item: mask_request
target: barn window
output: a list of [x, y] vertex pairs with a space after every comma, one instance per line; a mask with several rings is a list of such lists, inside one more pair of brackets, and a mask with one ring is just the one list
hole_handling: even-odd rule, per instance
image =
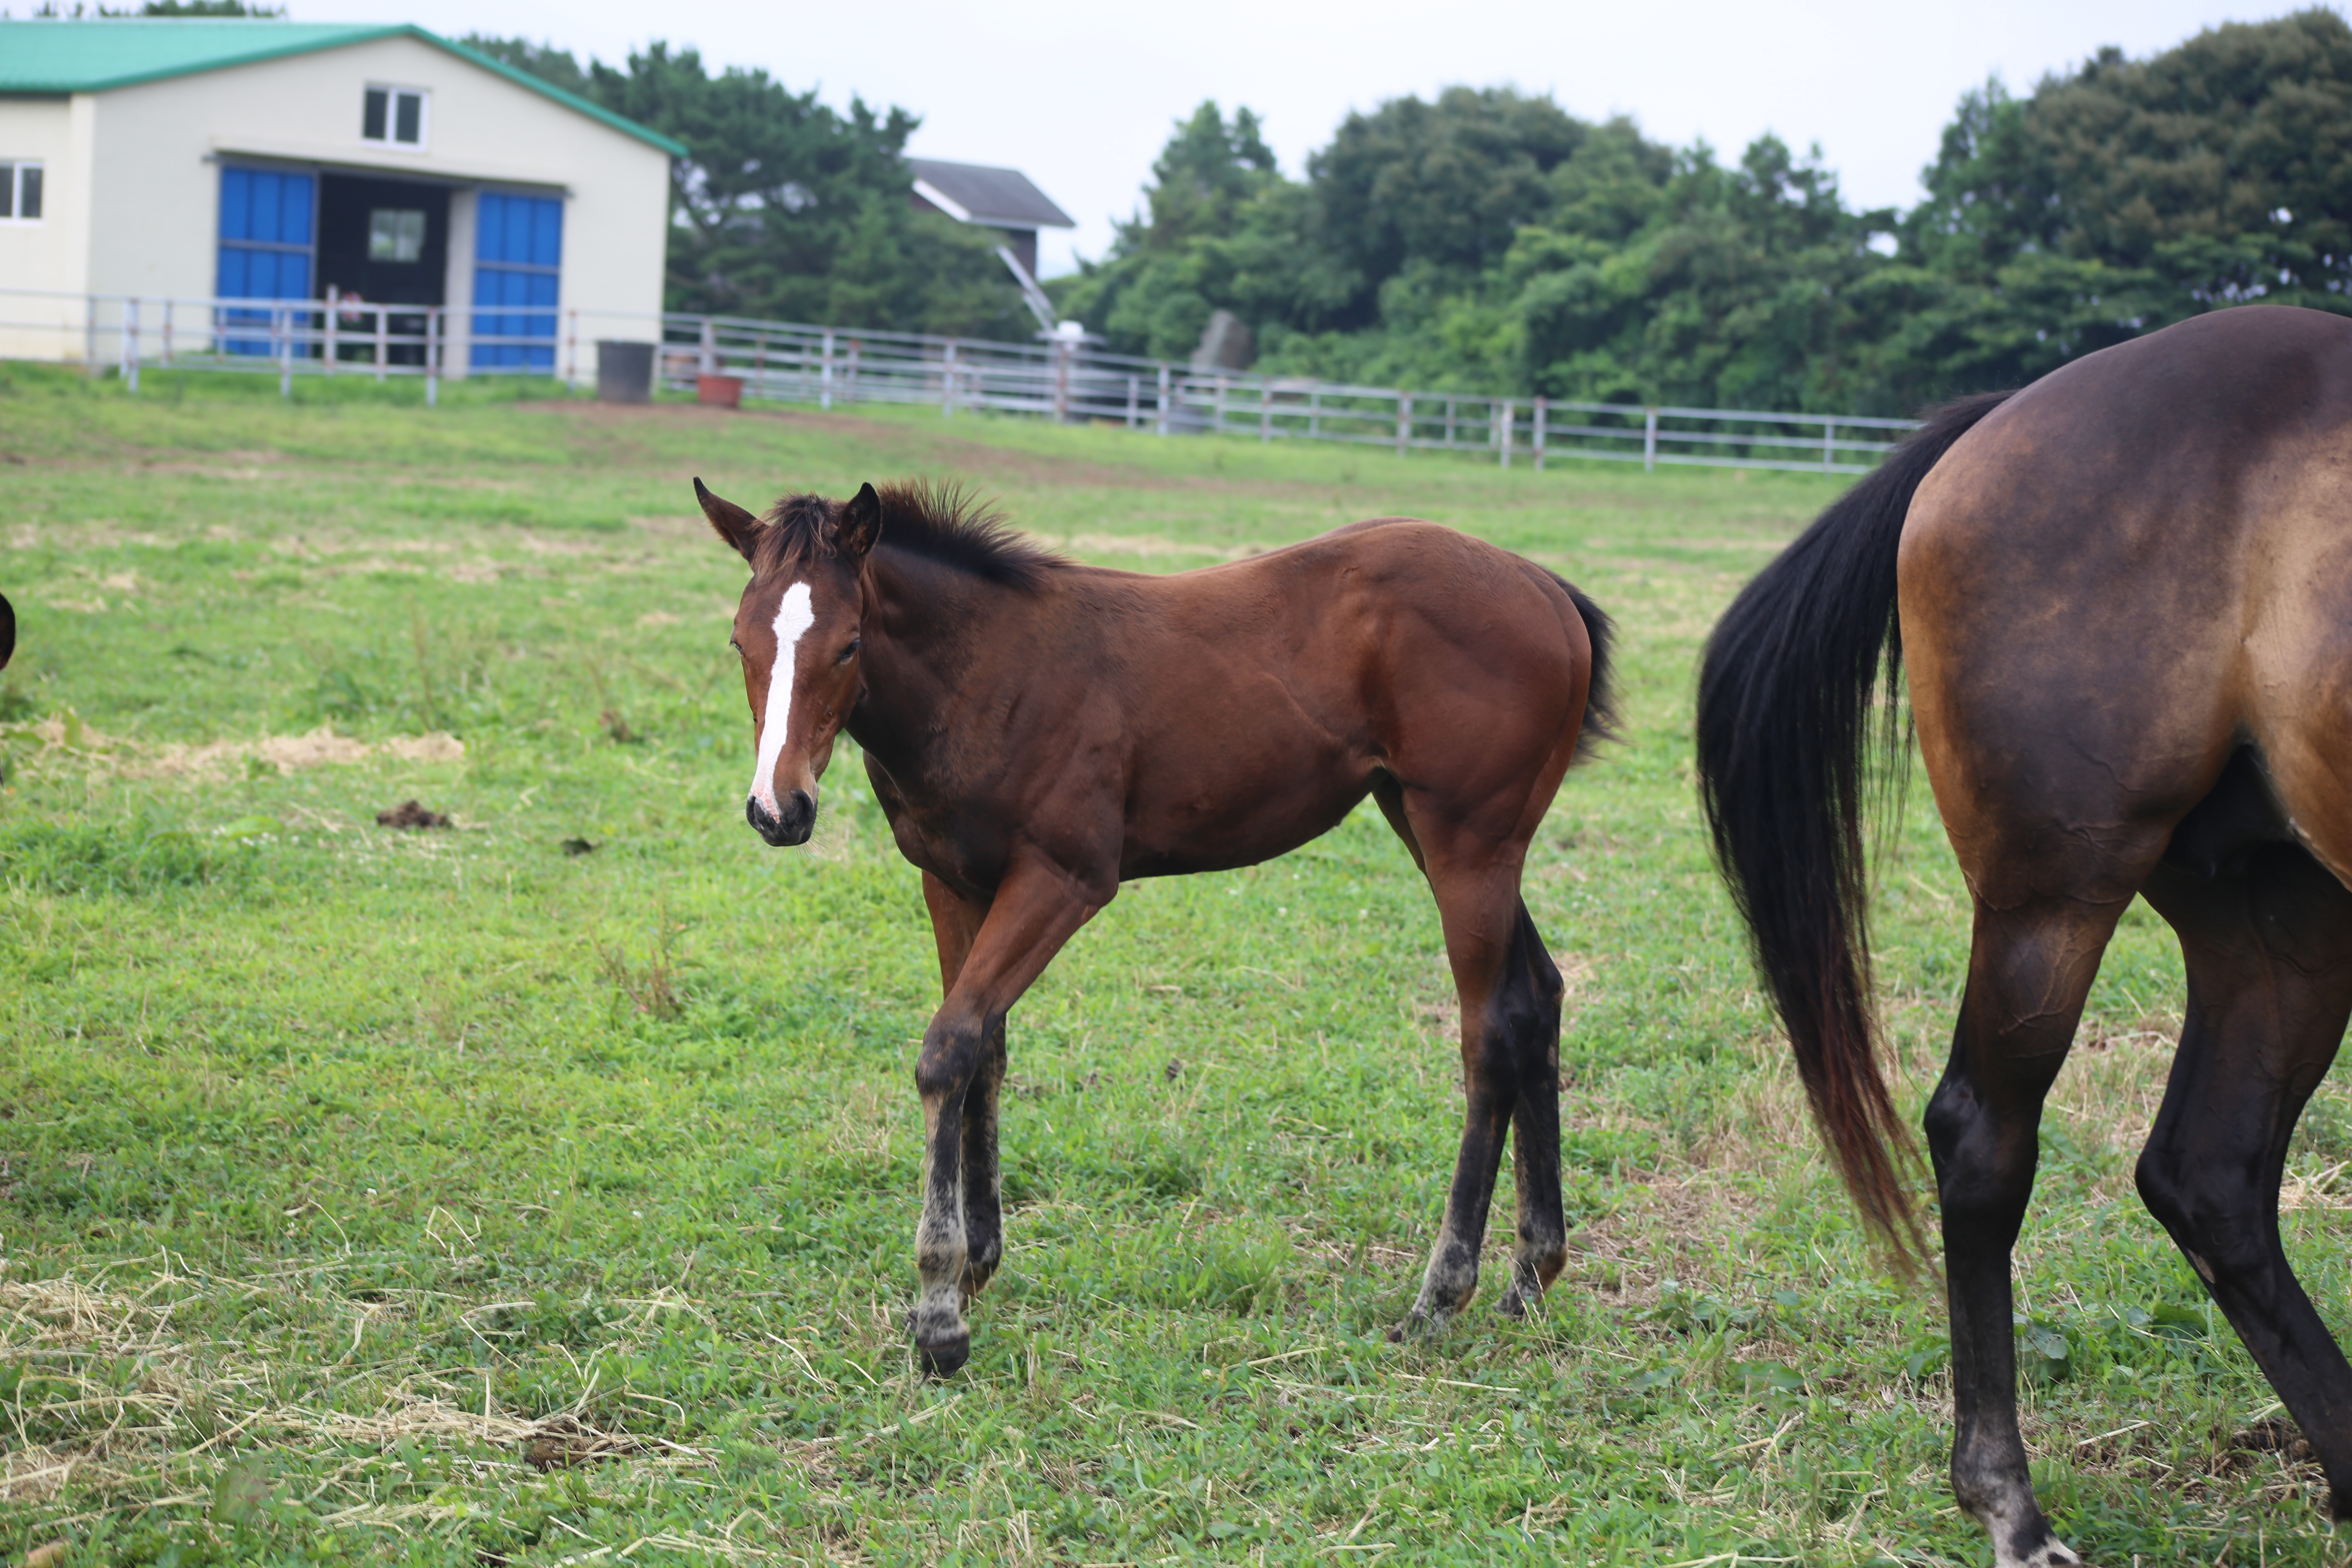
[[37, 222], [43, 215], [43, 163], [37, 162], [0, 161], [0, 221]]
[[364, 89], [362, 139], [380, 143], [419, 148], [425, 145], [427, 94], [420, 89], [372, 85]]
[[370, 212], [367, 252], [369, 260], [413, 264], [420, 259], [425, 247], [426, 215], [423, 210], [377, 208]]

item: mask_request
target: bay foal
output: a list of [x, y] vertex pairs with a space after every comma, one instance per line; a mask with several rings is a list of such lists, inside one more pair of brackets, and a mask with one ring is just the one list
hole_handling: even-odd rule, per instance
[[1130, 879], [1244, 867], [1287, 852], [1333, 827], [1368, 795], [1375, 799], [1432, 887], [1460, 1001], [1467, 1113], [1450, 1197], [1409, 1328], [1436, 1330], [1469, 1300], [1507, 1129], [1518, 1180], [1518, 1245], [1502, 1309], [1523, 1313], [1564, 1262], [1557, 1097], [1560, 979], [1517, 892], [1524, 855], [1582, 740], [1606, 724], [1607, 618], [1556, 575], [1473, 538], [1423, 521], [1377, 519], [1242, 562], [1160, 577], [1084, 567], [1031, 547], [953, 494], [915, 486], [862, 489], [847, 502], [793, 495], [760, 519], [695, 484], [706, 517], [752, 569], [733, 628], [757, 737], [746, 818], [771, 846], [806, 842], [836, 736], [852, 734], [901, 854], [921, 871], [945, 994], [925, 1034], [916, 1070], [926, 1125], [925, 1189], [915, 1248], [921, 1289], [910, 1328], [925, 1371], [950, 1374], [969, 1355], [963, 1304], [988, 1281], [1003, 1253], [996, 1119], [1009, 1010], [1060, 949]]

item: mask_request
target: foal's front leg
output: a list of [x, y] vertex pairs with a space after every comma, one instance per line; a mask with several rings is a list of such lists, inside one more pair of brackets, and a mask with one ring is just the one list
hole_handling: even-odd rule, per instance
[[[1001, 1047], [1006, 1012], [1066, 942], [1116, 892], [1116, 881], [1096, 885], [1037, 857], [1016, 861], [995, 894], [925, 1036], [915, 1076], [925, 1114], [925, 1194], [915, 1243], [920, 1290], [910, 1325], [919, 1364], [926, 1373], [943, 1377], [961, 1368], [968, 1357], [970, 1335], [961, 1310], [978, 1257], [992, 1270], [1001, 1240], [974, 1236], [967, 1225], [966, 1174], [988, 1186], [987, 1214], [995, 1214], [993, 1160], [985, 1171], [965, 1169], [972, 1109], [985, 1110], [985, 1141], [992, 1154], [994, 1089], [982, 1074]], [[985, 1098], [976, 1107], [975, 1089]]]
[[[983, 1045], [981, 1062], [964, 1096], [961, 1184], [966, 1251], [963, 1293], [967, 1300], [986, 1286], [1002, 1256], [1001, 1173], [998, 1157], [998, 1107], [1008, 1058], [1005, 1026], [1001, 1022]], [[941, 971], [943, 1000], [952, 991], [989, 907], [965, 898], [928, 870], [922, 879], [926, 904], [932, 921]]]

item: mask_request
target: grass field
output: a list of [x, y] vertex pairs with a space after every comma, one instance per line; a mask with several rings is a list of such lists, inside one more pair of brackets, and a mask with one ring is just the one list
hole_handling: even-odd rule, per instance
[[[1729, 594], [1835, 491], [1815, 477], [1491, 467], [907, 413], [614, 411], [457, 384], [428, 412], [409, 388], [150, 379], [137, 398], [63, 374], [0, 365], [0, 578], [23, 627], [0, 717], [0, 1563], [62, 1540], [61, 1563], [1982, 1563], [1990, 1550], [1948, 1497], [1941, 1306], [1878, 1270], [1814, 1144], [1702, 846], [1686, 741], [1695, 651]], [[1493, 1314], [1510, 1215], [1500, 1198], [1481, 1302], [1439, 1342], [1391, 1347], [1436, 1223], [1460, 1119], [1451, 1003], [1433, 910], [1376, 812], [1255, 870], [1128, 887], [1013, 1015], [1006, 1268], [972, 1310], [973, 1363], [950, 1384], [918, 1383], [904, 1347], [920, 1121], [909, 1071], [937, 981], [919, 895], [847, 754], [836, 758], [814, 847], [769, 851], [741, 824], [750, 730], [726, 629], [743, 573], [693, 515], [689, 475], [741, 501], [914, 472], [971, 479], [1026, 529], [1091, 562], [1175, 571], [1391, 510], [1446, 521], [1566, 572], [1619, 619], [1627, 737], [1570, 779], [1532, 856], [1527, 898], [1572, 984], [1562, 1058], [1572, 1262], [1537, 1320]], [[2159, 1093], [2182, 991], [2168, 933], [2143, 908], [2127, 918], [2044, 1126], [2042, 1184], [2019, 1256], [2029, 1445], [2063, 1532], [2099, 1563], [2337, 1563], [2315, 1471], [2239, 1440], [2277, 1406], [2131, 1189], [2130, 1164]], [[1910, 1107], [1931, 1084], [1964, 962], [1965, 900], [1921, 786], [1882, 864], [1879, 941]], [[2331, 1082], [2308, 1116], [2289, 1172], [2289, 1247], [2340, 1332], [2352, 1102]], [[446, 831], [379, 828], [374, 814], [413, 798], [456, 819]]]

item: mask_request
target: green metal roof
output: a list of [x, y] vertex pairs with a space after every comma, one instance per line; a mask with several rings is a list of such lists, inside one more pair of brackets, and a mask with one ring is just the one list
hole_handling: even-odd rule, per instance
[[60, 94], [98, 91], [395, 37], [415, 37], [676, 156], [688, 154], [684, 144], [490, 57], [413, 25], [309, 23], [243, 18], [0, 19], [0, 94]]

